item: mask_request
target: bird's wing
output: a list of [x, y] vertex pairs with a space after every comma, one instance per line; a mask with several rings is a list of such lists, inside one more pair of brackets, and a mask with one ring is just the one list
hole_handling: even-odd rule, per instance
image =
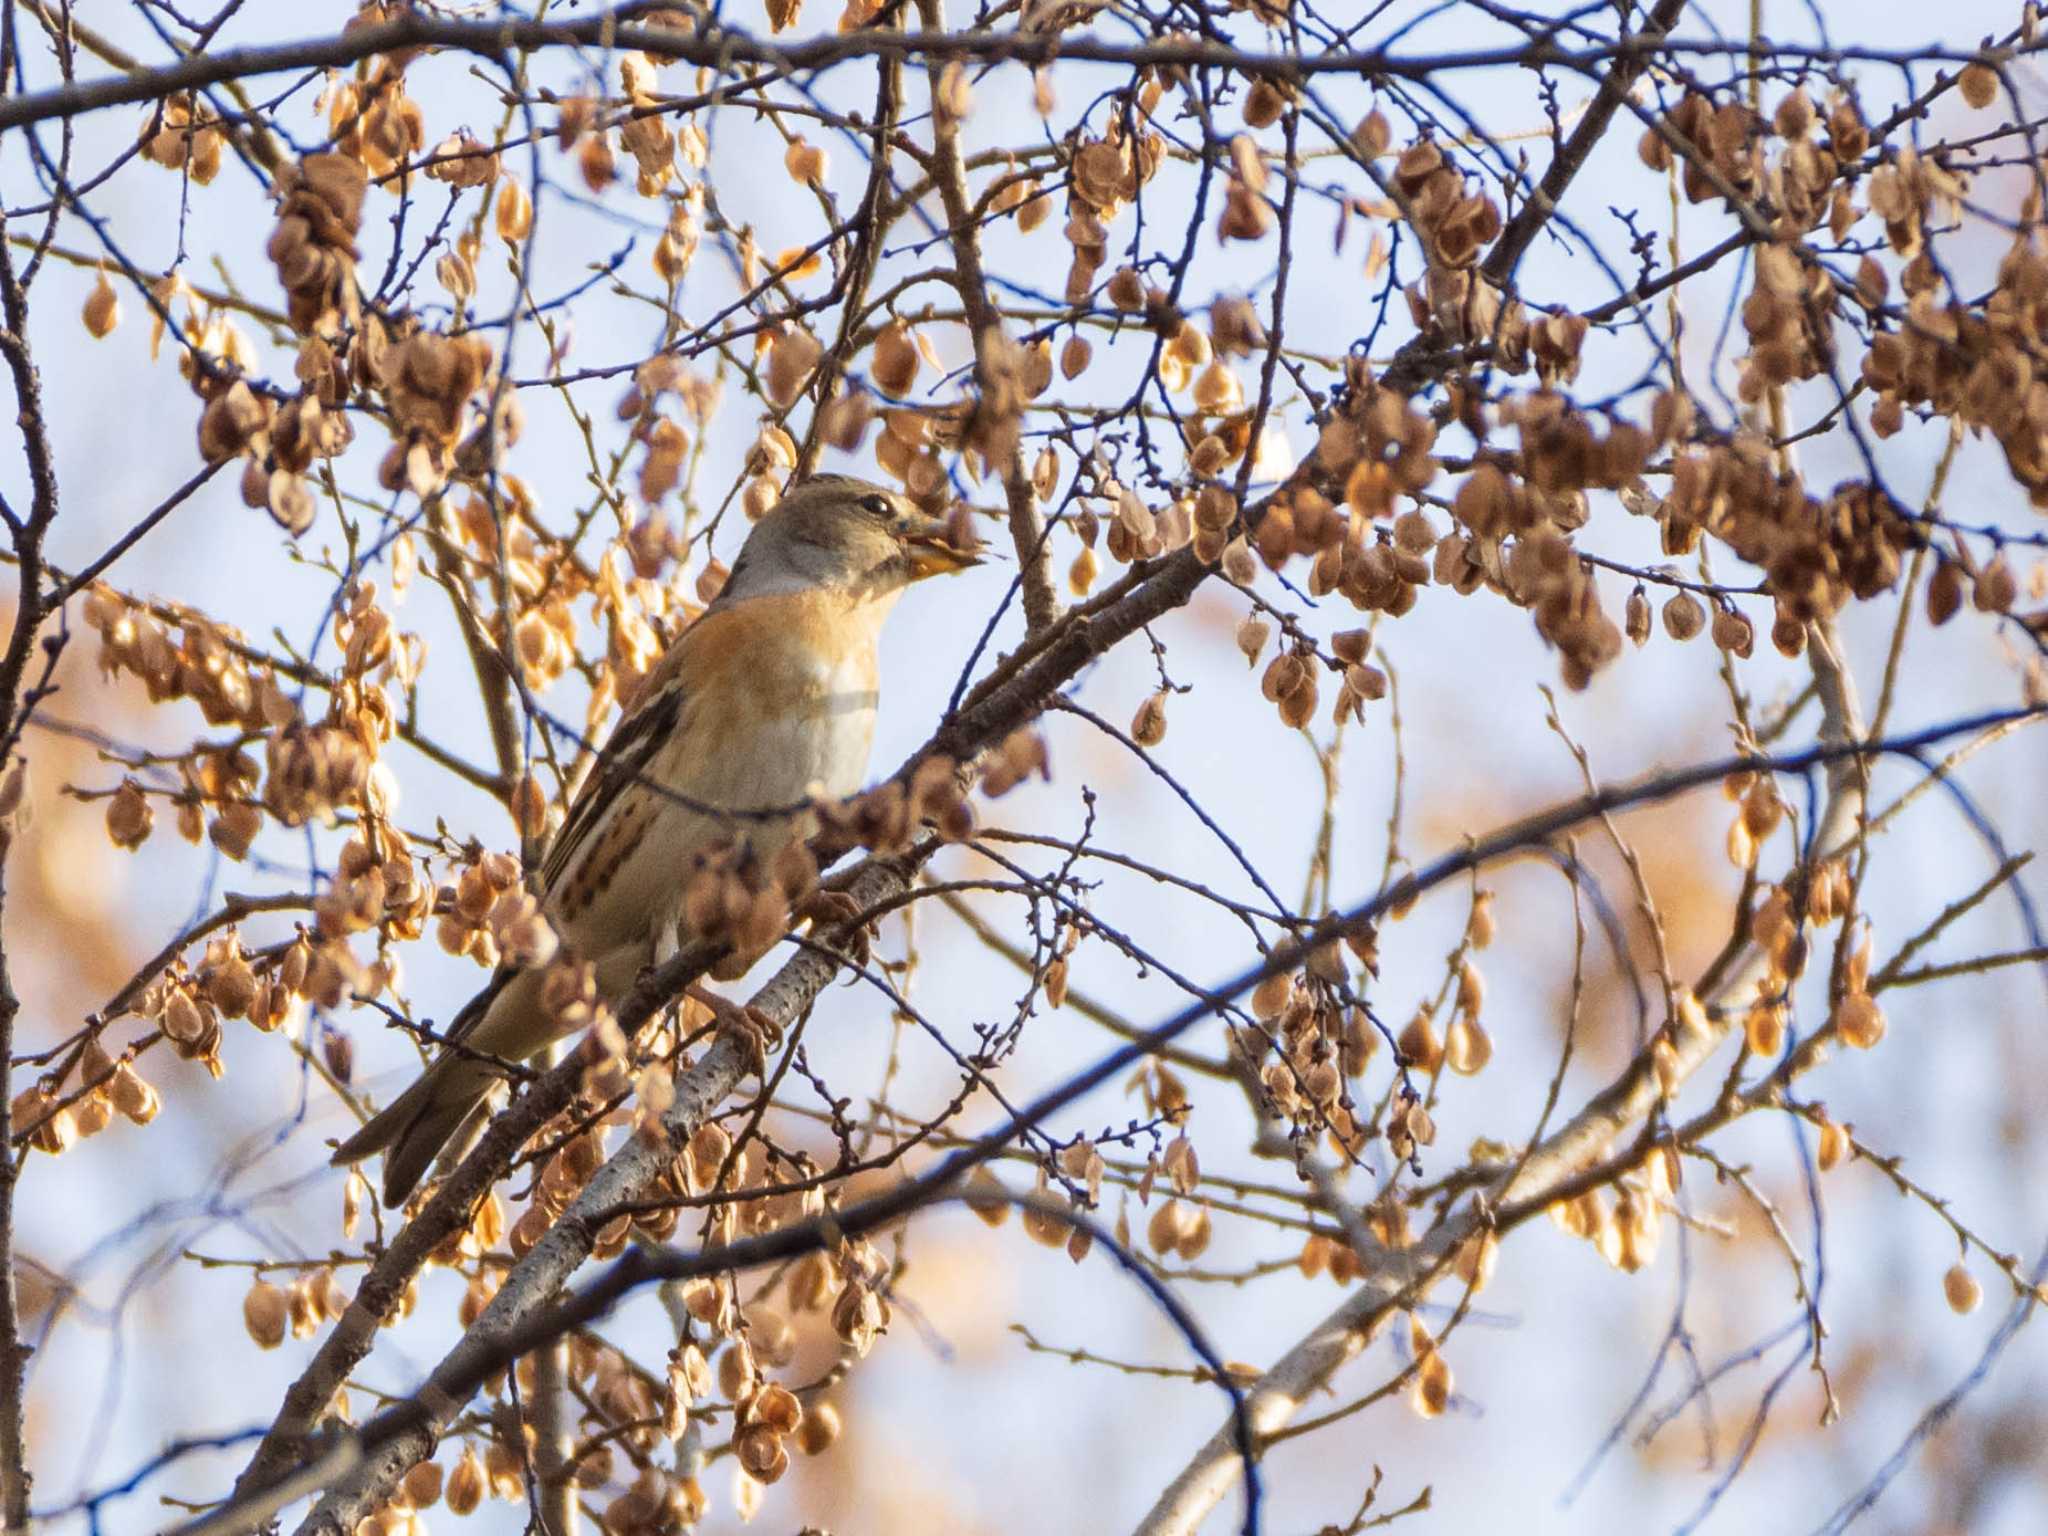
[[542, 866], [542, 889], [552, 897], [575, 865], [579, 851], [587, 846], [619, 802], [621, 792], [636, 782], [651, 782], [649, 769], [657, 753], [677, 727], [685, 700], [684, 682], [689, 672], [687, 658], [702, 621], [685, 630], [649, 673], [620, 722], [600, 752], [598, 763], [576, 796]]

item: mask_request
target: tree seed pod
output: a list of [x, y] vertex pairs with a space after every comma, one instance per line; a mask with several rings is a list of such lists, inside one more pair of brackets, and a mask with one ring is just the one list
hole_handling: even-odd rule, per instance
[[1404, 1060], [1413, 1068], [1427, 1074], [1436, 1072], [1443, 1062], [1443, 1046], [1434, 1025], [1430, 1008], [1425, 1005], [1419, 1008], [1398, 1036], [1396, 1043]]
[[1706, 618], [1703, 606], [1690, 592], [1680, 591], [1667, 600], [1662, 609], [1662, 619], [1665, 630], [1672, 639], [1683, 642], [1696, 637], [1705, 626]]
[[1271, 636], [1272, 625], [1255, 614], [1248, 614], [1236, 629], [1235, 638], [1239, 650], [1246, 658], [1248, 665], [1256, 665], [1258, 660]]
[[1974, 109], [1983, 110], [1992, 106], [1998, 97], [1999, 85], [1997, 74], [1992, 68], [1981, 62], [1972, 62], [1963, 69], [1957, 79], [1959, 90], [1967, 104]]
[[1490, 1060], [1493, 1049], [1491, 1037], [1477, 1019], [1461, 1013], [1454, 1017], [1446, 1033], [1444, 1060], [1453, 1072], [1469, 1077], [1483, 1070]]
[[999, 1179], [984, 1165], [978, 1165], [968, 1180], [962, 1197], [965, 1204], [990, 1228], [1000, 1227], [1008, 1219], [1011, 1204]]
[[1980, 612], [2007, 613], [2018, 596], [2017, 580], [2007, 555], [2002, 549], [1990, 564], [1977, 574], [1972, 593], [1972, 605]]
[[1782, 1053], [1785, 1037], [1785, 1021], [1782, 1007], [1776, 1004], [1760, 1003], [1750, 1009], [1745, 1018], [1745, 1040], [1748, 1050], [1754, 1055], [1765, 1060], [1774, 1060]]
[[1963, 592], [1963, 574], [1954, 561], [1938, 558], [1935, 570], [1929, 582], [1926, 595], [1927, 615], [1931, 624], [1936, 627], [1946, 624], [1960, 609]]
[[1166, 693], [1162, 690], [1151, 695], [1140, 705], [1131, 727], [1131, 737], [1140, 747], [1151, 748], [1162, 744], [1167, 730], [1167, 720], [1165, 707]]
[[837, 1441], [841, 1432], [841, 1419], [836, 1406], [829, 1402], [815, 1402], [806, 1412], [797, 1428], [796, 1437], [799, 1448], [807, 1456], [816, 1456], [824, 1453]]
[[284, 1291], [258, 1277], [245, 1296], [243, 1304], [245, 1327], [250, 1336], [262, 1349], [277, 1348], [284, 1339], [288, 1321], [288, 1303]]
[[473, 1446], [466, 1446], [462, 1456], [447, 1481], [445, 1496], [448, 1510], [459, 1517], [466, 1517], [478, 1508], [484, 1495], [486, 1478], [484, 1468]]
[[402, 1494], [405, 1502], [415, 1511], [430, 1508], [440, 1500], [444, 1485], [443, 1468], [436, 1462], [428, 1460], [417, 1464], [407, 1472], [401, 1483]]
[[1747, 617], [1733, 607], [1716, 609], [1712, 623], [1712, 641], [1717, 648], [1746, 660], [1752, 653], [1754, 642], [1754, 629]]
[[791, 141], [785, 151], [784, 161], [785, 169], [792, 180], [801, 185], [820, 185], [825, 178], [828, 165], [827, 153], [822, 148], [809, 144], [801, 135]]
[[1871, 1049], [1884, 1038], [1887, 1027], [1883, 1011], [1866, 991], [1857, 990], [1845, 993], [1835, 1009], [1831, 1024], [1844, 1043], [1858, 1049]]
[[900, 398], [908, 395], [922, 366], [920, 354], [908, 326], [901, 321], [892, 319], [878, 334], [873, 347], [872, 376], [876, 385], [884, 394]]
[[1841, 1163], [1852, 1149], [1848, 1128], [1829, 1120], [1821, 1127], [1816, 1162], [1822, 1172], [1830, 1171]]
[[1968, 1315], [1976, 1310], [1982, 1299], [1981, 1287], [1964, 1263], [1958, 1262], [1945, 1272], [1943, 1279], [1944, 1296], [1952, 1311], [1960, 1315]]
[[148, 838], [153, 827], [154, 812], [140, 786], [129, 778], [108, 801], [106, 816], [107, 834], [116, 847], [131, 851], [139, 847]]
[[1410, 1396], [1411, 1406], [1419, 1418], [1430, 1419], [1440, 1416], [1448, 1406], [1453, 1390], [1453, 1374], [1439, 1351], [1432, 1346], [1422, 1358]]
[[103, 339], [112, 332], [119, 323], [120, 309], [118, 297], [102, 266], [98, 273], [97, 279], [83, 306], [82, 319], [85, 328], [94, 339]]

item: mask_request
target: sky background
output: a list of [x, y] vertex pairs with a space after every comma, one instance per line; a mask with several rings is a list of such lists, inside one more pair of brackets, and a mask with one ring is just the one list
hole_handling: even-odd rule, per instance
[[[1424, 1424], [1397, 1397], [1269, 1457], [1267, 1531], [1289, 1533], [1347, 1519], [1377, 1467], [1387, 1509], [1432, 1490], [1410, 1531], [1681, 1529], [1721, 1480], [1761, 1386], [1800, 1351], [1784, 1341], [1714, 1387], [1712, 1465], [1692, 1411], [1643, 1449], [1625, 1440], [1579, 1480], [1650, 1371], [1678, 1300], [1710, 1366], [1773, 1336], [1799, 1316], [1790, 1274], [1745, 1203], [1692, 1163], [1684, 1197], [1701, 1224], [1634, 1277], [1540, 1221], [1514, 1234], [1475, 1315], [1446, 1348], [1458, 1386], [1453, 1412]], [[31, 1160], [18, 1247], [80, 1288], [36, 1359], [31, 1391], [38, 1508], [122, 1478], [177, 1434], [234, 1434], [264, 1420], [317, 1341], [260, 1353], [241, 1330], [246, 1270], [209, 1270], [179, 1255], [310, 1257], [333, 1244], [342, 1186], [323, 1149], [345, 1116], [273, 1038], [228, 1026], [225, 1081], [152, 1057], [166, 1112], [146, 1133], [119, 1123], [62, 1161]], [[1185, 1343], [1105, 1259], [1079, 1265], [953, 1208], [921, 1216], [903, 1240], [910, 1265], [894, 1328], [845, 1389], [843, 1448], [770, 1491], [765, 1530], [1005, 1532], [1125, 1530], [1221, 1418], [1214, 1388], [1077, 1366], [1031, 1350], [1016, 1332], [1145, 1364], [1186, 1365]], [[1859, 1165], [1826, 1182], [1823, 1306], [1844, 1422], [1820, 1433], [1812, 1377], [1795, 1371], [1751, 1465], [1722, 1498], [1711, 1529], [1809, 1531], [1869, 1481], [1928, 1405], [1970, 1371], [2011, 1300], [1979, 1260], [1984, 1308], [1956, 1318], [1940, 1296], [1955, 1245], [1938, 1219]], [[1810, 1088], [1990, 1240], [2029, 1258], [2048, 1240], [2041, 1167], [2042, 977], [2020, 967], [1898, 996], [1882, 1048], [1830, 1062]], [[1557, 668], [1517, 609], [1433, 590], [1384, 637], [1398, 675], [1408, 765], [1403, 846], [1418, 861], [1578, 789], [1577, 768], [1544, 719]], [[17, 854], [7, 921], [27, 1048], [58, 1038], [220, 891], [290, 889], [294, 873], [216, 867], [160, 829], [141, 857], [108, 846], [97, 811], [56, 799], [57, 784], [111, 785], [119, 772], [63, 738], [34, 738], [40, 818]], [[39, 347], [65, 500], [51, 557], [75, 568], [196, 468], [193, 401], [167, 355], [152, 365], [140, 303], [104, 343], [77, 324], [90, 272], [51, 271], [36, 290]], [[1319, 771], [1306, 746], [1277, 732], [1231, 641], [1242, 601], [1209, 593], [1159, 627], [1180, 683], [1162, 756], [1287, 896], [1299, 891], [1320, 808]], [[1487, 956], [1494, 1065], [1448, 1093], [1425, 1172], [1447, 1172], [1474, 1137], [1532, 1125], [1554, 1059], [1571, 964], [1571, 904], [1556, 872], [1529, 862], [1490, 873], [1502, 938]], [[335, 585], [236, 497], [231, 473], [191, 500], [120, 567], [121, 581], [311, 644]], [[2003, 1436], [2037, 1434], [2048, 1348], [2037, 1326], [2021, 1331], [1947, 1437], [1907, 1464], [1865, 1529], [2018, 1533], [2048, 1526], [2048, 1490], [2038, 1478], [1959, 1474]], [[1231, 891], [1244, 886], [1227, 853], [1131, 759], [1072, 719], [1051, 721], [1054, 780], [981, 808], [986, 825], [1077, 834], [1092, 789], [1110, 843]], [[1727, 752], [1726, 708], [1709, 649], [1658, 637], [1558, 707], [1606, 781]], [[926, 739], [1009, 572], [999, 565], [909, 597], [885, 637], [877, 773]], [[1949, 802], [1934, 795], [1887, 839], [1871, 904], [1880, 958], [1995, 864]], [[1893, 721], [1902, 730], [2017, 702], [2017, 673], [1991, 629], [1966, 618], [1910, 646]], [[1730, 808], [1712, 792], [1622, 817], [1679, 932], [1737, 884], [1720, 850]], [[1208, 909], [1104, 870], [1092, 907], [1201, 981], [1248, 963], [1241, 932]], [[1300, 345], [1336, 352], [1373, 323], [1360, 235], [1335, 250], [1328, 213], [1308, 207], [1286, 323]], [[1223, 1355], [1265, 1366], [1341, 1297], [1332, 1282], [1183, 1286]], [[1383, 707], [1344, 741], [1334, 892], [1355, 901], [1377, 884], [1392, 790], [1393, 745]], [[231, 165], [185, 225], [190, 277], [279, 302], [261, 247], [271, 216], [254, 180]], [[1010, 1010], [1019, 981], [937, 914], [920, 919], [916, 1000], [955, 1037]], [[654, 237], [613, 197], [603, 209], [544, 199], [534, 291], [561, 292], [626, 244], [638, 282]], [[874, 992], [840, 985], [822, 999], [808, 1039], [822, 1076], [860, 1098], [877, 1088], [892, 1026]], [[2011, 24], [2013, 6], [1962, 0], [1947, 6], [1817, 6], [1840, 39], [1879, 48], [1968, 39]], [[1969, 765], [1967, 790], [2016, 850], [2039, 845], [2048, 822], [2040, 742], [2022, 733]], [[1446, 890], [1382, 938], [1381, 1011], [1398, 1022], [1433, 983], [1464, 919], [1464, 894]], [[1633, 131], [1614, 133], [1573, 190], [1567, 211], [1623, 270], [1628, 236], [1608, 206], [1626, 198], [1661, 232], [1668, 211], [1635, 164]], [[178, 253], [175, 179], [138, 164], [93, 196], [108, 233], [139, 266], [159, 271]], [[711, 160], [726, 218], [810, 233], [815, 213], [735, 122]], [[424, 583], [397, 612], [433, 652], [426, 694], [440, 735], [488, 750], [451, 627]], [[461, 1281], [437, 1271], [361, 1379], [404, 1392], [446, 1349]], [[1634, 1038], [1630, 1004], [1597, 940], [1569, 1108], [1618, 1068]], [[551, 512], [577, 503], [586, 466], [573, 424], [536, 391], [515, 466]], [[191, 739], [197, 712], [105, 703], [81, 638], [52, 712], [159, 745]], [[1716, 1143], [1782, 1203], [1802, 1252], [1815, 1243], [1788, 1122], [1759, 1117]], [[503, 812], [396, 746], [408, 820], [510, 842]], [[1108, 1038], [1069, 1011], [1039, 1018], [1003, 1081], [1018, 1100], [1101, 1054]], [[151, 1531], [171, 1517], [156, 1496], [217, 1497], [248, 1451], [192, 1458], [104, 1513], [107, 1531]], [[1178, 1007], [1178, 993], [1091, 943], [1076, 958], [1072, 984], [1143, 1023]], [[576, 308], [574, 364], [631, 360], [655, 340], [644, 307], [600, 295]], [[1287, 1168], [1228, 1154], [1248, 1125], [1235, 1089], [1196, 1084], [1195, 1132], [1208, 1168], [1284, 1185]], [[1993, 451], [1965, 446], [1944, 502], [1963, 521], [2029, 525]], [[481, 978], [425, 943], [407, 950], [405, 990], [423, 1014], [446, 1019]], [[1084, 676], [1077, 697], [1122, 722], [1155, 684], [1146, 649], [1131, 645]], [[983, 81], [969, 137], [1007, 143], [1035, 132], [1021, 74]], [[1539, 127], [1528, 76], [1506, 72], [1452, 88], [1489, 125]], [[1540, 239], [1522, 268], [1525, 292], [1592, 303], [1583, 254]], [[332, 1021], [354, 1037], [358, 1082], [392, 1091], [411, 1055], [363, 1012]], [[1703, 392], [1728, 287], [1721, 277], [1686, 292], [1687, 375]], [[2026, 944], [2013, 902], [1995, 900], [1931, 951], [1934, 960]], [[949, 1063], [914, 1033], [902, 1038], [901, 1106], [935, 1107], [954, 1087]], [[1883, 600], [1843, 617], [1851, 667], [1872, 698], [1895, 610]], [[1285, 1258], [1299, 1235], [1219, 1219], [1212, 1268]], [[1925, 494], [1941, 441], [1917, 429], [1882, 447], [1889, 483], [1911, 501]], [[1197, 291], [1268, 291], [1270, 248], [1217, 255], [1206, 243]], [[431, 140], [462, 124], [441, 103], [475, 87], [461, 58], [415, 66]], [[1654, 531], [1604, 505], [1583, 542], [1613, 560], [1655, 561]], [[233, 39], [244, 44], [339, 24], [332, 7], [252, 6]], [[994, 238], [991, 264], [1056, 288], [1057, 234]], [[705, 483], [726, 485], [753, 434], [753, 416], [730, 383]], [[1404, 1333], [1392, 1329], [1337, 1379], [1336, 1407], [1400, 1370]], [[140, 119], [117, 110], [78, 123], [79, 164], [104, 164]], [[1743, 680], [1762, 706], [1797, 690], [1804, 672], [1761, 645]], [[1989, 277], [2004, 237], [1970, 224], [1944, 245], [1954, 271]], [[1124, 1123], [1142, 1110], [1106, 1088], [1061, 1119], [1059, 1135]], [[1634, 378], [1643, 357], [1595, 338], [1583, 392]], [[1825, 437], [1800, 449], [1814, 488], [1858, 472], [1847, 446]], [[37, 199], [18, 139], [0, 140], [0, 195], [13, 207]], [[1480, 45], [1484, 28], [1450, 13], [1414, 33], [1414, 48]], [[95, 0], [79, 16], [154, 58], [127, 8]], [[612, 1325], [621, 1340], [656, 1340], [664, 1317], [642, 1297]], [[1773, 0], [1768, 31], [1811, 40], [1813, 10]], [[1688, 252], [1726, 228], [1706, 206], [1685, 211]], [[303, 880], [304, 844], [274, 832], [262, 848]], [[831, 185], [844, 201], [858, 193], [859, 162], [837, 147]], [[724, 275], [709, 244], [698, 260], [707, 314]], [[1714, 4], [1690, 24], [1744, 27], [1746, 6]], [[523, 1510], [491, 1503], [474, 1528], [517, 1530]], [[537, 372], [545, 347], [529, 327], [510, 371]], [[363, 240], [376, 271], [385, 209], [373, 198]], [[949, 366], [967, 357], [959, 328], [932, 328]], [[1898, 77], [1869, 71], [1865, 105], [1891, 100]], [[95, 233], [71, 218], [58, 245], [91, 253]], [[1877, 773], [1878, 804], [1913, 780], [1890, 764]], [[309, 90], [291, 104], [290, 130], [310, 143]], [[1994, 176], [1978, 196], [2010, 212], [2017, 198]], [[23, 471], [0, 455], [0, 488], [17, 498]], [[1680, 1378], [1668, 1367], [1646, 1401], [1669, 1403]], [[1978, 1483], [1977, 1506], [1951, 1504], [1958, 1480]], [[942, 876], [979, 867], [960, 852], [935, 866]], [[1366, 95], [1349, 81], [1330, 88], [1347, 110]], [[1235, 1529], [1235, 1498], [1204, 1529]], [[304, 546], [334, 543], [326, 515]], [[706, 1480], [724, 1509], [724, 1465]], [[547, 174], [574, 180], [551, 146]]]

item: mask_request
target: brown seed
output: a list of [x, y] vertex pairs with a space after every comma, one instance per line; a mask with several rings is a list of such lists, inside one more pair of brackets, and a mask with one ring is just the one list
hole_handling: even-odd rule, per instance
[[1841, 1163], [1852, 1149], [1848, 1128], [1829, 1120], [1821, 1129], [1816, 1163], [1822, 1172], [1830, 1171]]
[[1837, 1005], [1832, 1022], [1837, 1034], [1846, 1044], [1859, 1049], [1870, 1049], [1883, 1040], [1887, 1027], [1883, 1011], [1868, 993], [1860, 990], [1846, 993]]
[[2009, 611], [2018, 595], [2017, 580], [2006, 554], [2001, 550], [1993, 561], [1978, 573], [1972, 595], [1973, 607], [1982, 612], [2004, 613]]
[[102, 267], [83, 307], [82, 317], [85, 328], [94, 339], [103, 339], [112, 332], [119, 323], [120, 309], [118, 297]]
[[1993, 105], [1997, 98], [1999, 90], [1998, 76], [1992, 68], [1980, 62], [1973, 62], [1962, 70], [1957, 82], [1961, 93], [1968, 105], [1974, 109], [1983, 110]]
[[1964, 1264], [1959, 1262], [1945, 1272], [1943, 1279], [1944, 1294], [1950, 1308], [1959, 1315], [1968, 1315], [1976, 1310], [1982, 1299], [1981, 1287]]
[[1706, 618], [1703, 606], [1690, 592], [1680, 591], [1667, 600], [1662, 609], [1662, 622], [1667, 633], [1672, 639], [1683, 642], [1696, 637], [1705, 626]]
[[284, 1292], [259, 1277], [245, 1296], [243, 1306], [245, 1326], [250, 1336], [262, 1349], [278, 1348], [284, 1338], [288, 1320], [288, 1303]]
[[1963, 592], [1963, 576], [1958, 566], [1950, 560], [1940, 559], [1929, 583], [1926, 596], [1928, 617], [1931, 624], [1938, 627], [1948, 622], [1960, 609]]
[[1163, 690], [1150, 695], [1140, 706], [1131, 726], [1131, 737], [1139, 746], [1149, 748], [1158, 746], [1163, 742], [1168, 727], [1165, 706], [1166, 694]]

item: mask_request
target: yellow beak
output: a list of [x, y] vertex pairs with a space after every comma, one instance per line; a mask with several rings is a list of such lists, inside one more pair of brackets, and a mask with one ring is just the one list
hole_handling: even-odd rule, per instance
[[954, 573], [983, 563], [978, 554], [960, 548], [948, 540], [946, 522], [928, 518], [911, 531], [902, 536], [912, 581], [919, 581], [935, 575]]

